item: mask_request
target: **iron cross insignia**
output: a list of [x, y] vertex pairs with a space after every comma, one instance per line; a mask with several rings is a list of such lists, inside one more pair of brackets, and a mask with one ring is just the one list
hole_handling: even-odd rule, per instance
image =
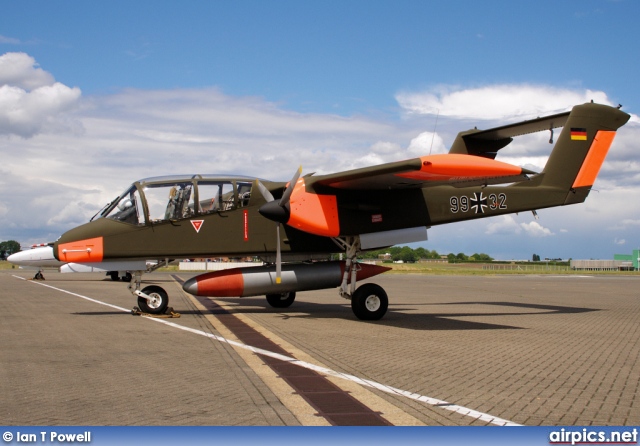
[[471, 198], [471, 206], [474, 210], [476, 214], [484, 214], [484, 208], [488, 207], [487, 200], [484, 196], [482, 192], [475, 192], [473, 198]]

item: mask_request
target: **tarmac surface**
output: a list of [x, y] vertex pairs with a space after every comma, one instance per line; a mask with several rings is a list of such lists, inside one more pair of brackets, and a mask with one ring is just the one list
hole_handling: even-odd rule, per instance
[[113, 282], [100, 274], [63, 274], [45, 271], [46, 281], [32, 281], [33, 272], [22, 270], [0, 270], [0, 396], [0, 425], [280, 425], [381, 424], [406, 425], [639, 425], [640, 417], [640, 276], [577, 276], [527, 275], [465, 276], [381, 275], [373, 280], [389, 293], [389, 311], [382, 321], [365, 323], [356, 319], [349, 305], [334, 289], [300, 293], [289, 309], [271, 309], [263, 297], [235, 299], [198, 299], [184, 293], [179, 283], [194, 274], [153, 273], [144, 276], [144, 281], [165, 287], [179, 318], [157, 319], [131, 315], [130, 310], [137, 303], [123, 282]]

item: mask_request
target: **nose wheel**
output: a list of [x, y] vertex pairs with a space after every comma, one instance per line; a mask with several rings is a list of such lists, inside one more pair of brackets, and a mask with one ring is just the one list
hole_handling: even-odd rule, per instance
[[[152, 314], [164, 314], [168, 307], [169, 300], [168, 293], [161, 287], [153, 285], [141, 289], [141, 278], [144, 271], [134, 271], [132, 275], [132, 279], [127, 287], [133, 295], [137, 297], [138, 307], [142, 312]], [[161, 265], [160, 261], [157, 265]]]
[[168, 295], [164, 289], [158, 286], [148, 286], [141, 290], [141, 292], [145, 296], [139, 295], [138, 298], [138, 306], [142, 312], [152, 314], [163, 314], [167, 308], [169, 299]]

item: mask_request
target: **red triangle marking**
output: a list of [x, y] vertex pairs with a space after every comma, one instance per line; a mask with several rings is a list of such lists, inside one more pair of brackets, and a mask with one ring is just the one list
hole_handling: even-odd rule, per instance
[[198, 234], [203, 224], [204, 220], [191, 220], [191, 223]]

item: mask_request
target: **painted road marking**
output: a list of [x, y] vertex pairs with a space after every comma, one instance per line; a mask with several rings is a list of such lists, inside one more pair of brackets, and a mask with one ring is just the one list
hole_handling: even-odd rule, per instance
[[[400, 389], [370, 380], [339, 372], [291, 357], [230, 340], [220, 336], [180, 325], [163, 319], [153, 318], [144, 318], [144, 319], [219, 341], [223, 343], [261, 355], [266, 356], [300, 366], [319, 373], [354, 382], [363, 386], [376, 389], [389, 394], [401, 396], [450, 411], [488, 423], [501, 426], [520, 426], [517, 423], [468, 408], [431, 397]], [[127, 313], [132, 311], [122, 307], [107, 303], [76, 293], [39, 282], [31, 281], [29, 282], [52, 289]], [[27, 280], [15, 275], [11, 276], [23, 280]]]

